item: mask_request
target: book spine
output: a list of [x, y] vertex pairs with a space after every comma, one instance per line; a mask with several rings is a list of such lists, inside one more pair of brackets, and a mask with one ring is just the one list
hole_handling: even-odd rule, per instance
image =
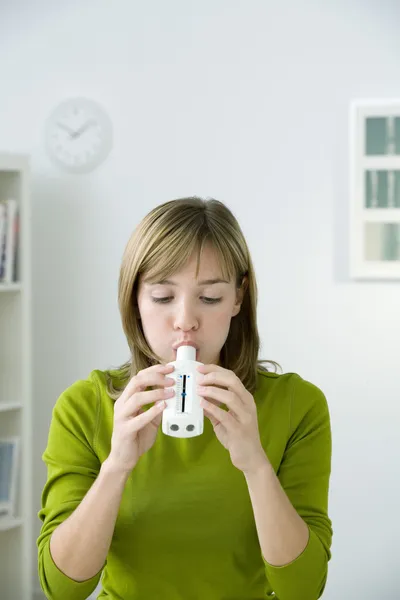
[[16, 247], [16, 225], [18, 210], [18, 206], [15, 199], [7, 199], [7, 226], [6, 239], [5, 262], [4, 274], [3, 281], [6, 283], [12, 283], [15, 277], [14, 270]]
[[0, 282], [2, 282], [4, 277], [5, 266], [6, 246], [7, 217], [7, 206], [4, 201], [0, 201]]

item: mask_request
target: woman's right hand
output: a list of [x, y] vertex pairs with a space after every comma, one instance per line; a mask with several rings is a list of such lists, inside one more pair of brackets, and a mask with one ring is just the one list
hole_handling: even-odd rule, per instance
[[[114, 419], [110, 453], [107, 460], [114, 468], [127, 474], [131, 472], [141, 456], [151, 448], [154, 444], [162, 417], [162, 412], [166, 406], [165, 399], [174, 397], [174, 390], [170, 387], [176, 383], [173, 379], [166, 376], [174, 370], [174, 365], [164, 365], [158, 364], [142, 370], [130, 380], [125, 389], [114, 405]], [[148, 410], [143, 410], [143, 406], [156, 402]], [[160, 386], [156, 389], [145, 391], [148, 386]]]

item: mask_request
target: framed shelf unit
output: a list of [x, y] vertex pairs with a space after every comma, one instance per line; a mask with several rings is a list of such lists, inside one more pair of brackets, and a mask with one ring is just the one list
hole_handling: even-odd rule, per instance
[[16, 453], [14, 486], [15, 494], [12, 509], [3, 507], [7, 505], [0, 493], [0, 596], [2, 600], [33, 600], [33, 571], [34, 567], [32, 521], [32, 418], [31, 315], [32, 300], [31, 295], [31, 250], [30, 169], [28, 156], [0, 152], [0, 201], [15, 200], [19, 217], [19, 228], [17, 238], [16, 269], [13, 282], [0, 281], [0, 438], [3, 442], [3, 451], [0, 455], [0, 474], [3, 478], [0, 487], [3, 497], [8, 474], [4, 448], [5, 440], [18, 439], [18, 453]]
[[400, 99], [396, 100], [354, 101], [351, 106], [350, 123], [350, 276], [356, 279], [400, 279]]

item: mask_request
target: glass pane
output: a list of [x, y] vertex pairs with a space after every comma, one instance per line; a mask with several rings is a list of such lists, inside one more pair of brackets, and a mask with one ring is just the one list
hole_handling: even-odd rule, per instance
[[0, 502], [5, 502], [9, 501], [11, 480], [12, 467], [13, 455], [13, 445], [10, 443], [0, 442]]
[[400, 223], [365, 223], [365, 257], [367, 261], [400, 261]]
[[365, 155], [389, 155], [400, 154], [400, 117], [389, 116], [387, 117], [367, 117], [365, 121], [366, 132], [365, 141], [366, 139]]
[[382, 155], [387, 153], [386, 134], [386, 118], [382, 117], [368, 117], [366, 120], [366, 144], [365, 153], [368, 155]]
[[400, 208], [400, 171], [366, 170], [365, 173], [365, 208]]
[[396, 117], [395, 122], [395, 152], [396, 154], [400, 154], [400, 117]]

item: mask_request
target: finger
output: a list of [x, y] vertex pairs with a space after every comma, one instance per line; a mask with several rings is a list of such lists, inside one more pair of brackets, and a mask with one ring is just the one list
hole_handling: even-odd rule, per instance
[[204, 409], [204, 414], [210, 421], [214, 429], [219, 425], [221, 425], [221, 424], [215, 417], [210, 414], [207, 413], [206, 409]]
[[204, 411], [216, 420], [216, 423], [213, 422], [211, 418], [210, 419], [214, 427], [218, 423], [222, 424], [225, 428], [230, 429], [237, 428], [238, 423], [232, 414], [216, 406], [212, 403], [203, 398], [200, 401], [200, 405], [203, 407]]
[[152, 390], [150, 391], [138, 392], [128, 398], [120, 410], [120, 415], [122, 418], [135, 417], [143, 406], [174, 397], [175, 391], [171, 388], [162, 388], [160, 389]]
[[216, 371], [222, 371], [227, 370], [222, 367], [218, 365], [210, 364], [201, 364], [196, 367], [196, 370], [202, 373], [207, 373], [215, 370]]
[[144, 428], [148, 424], [158, 417], [163, 411], [166, 407], [165, 401], [161, 401], [154, 405], [146, 411], [139, 414], [131, 421], [131, 430], [134, 432], [138, 431]]
[[200, 397], [205, 397], [210, 398], [219, 402], [226, 405], [230, 411], [232, 411], [236, 417], [240, 421], [246, 417], [247, 413], [246, 407], [244, 405], [239, 399], [235, 393], [222, 389], [212, 386], [197, 386], [197, 392]]
[[[127, 387], [129, 390], [142, 391], [147, 387], [159, 384], [163, 381], [166, 376], [173, 371], [175, 367], [172, 365], [156, 365], [140, 371], [132, 378]], [[132, 381], [132, 386], [130, 385]]]
[[217, 370], [208, 371], [197, 376], [196, 380], [199, 385], [207, 385], [220, 386], [235, 393], [240, 403], [244, 404], [242, 397], [243, 385], [239, 378], [233, 372], [223, 369], [215, 371]]
[[[161, 411], [161, 413], [156, 415], [151, 422], [153, 424], [157, 427], [160, 425], [162, 417], [162, 412], [164, 411]], [[138, 412], [138, 414], [143, 414], [141, 413], [147, 412], [145, 410], [141, 408]]]
[[[137, 375], [131, 378], [121, 395], [115, 403], [116, 408], [125, 403], [135, 392], [144, 391], [148, 387], [157, 385], [161, 386], [165, 385], [167, 375], [173, 371], [175, 367], [172, 365], [168, 366], [158, 365], [154, 366], [139, 372]], [[172, 385], [171, 381], [168, 385]]]

